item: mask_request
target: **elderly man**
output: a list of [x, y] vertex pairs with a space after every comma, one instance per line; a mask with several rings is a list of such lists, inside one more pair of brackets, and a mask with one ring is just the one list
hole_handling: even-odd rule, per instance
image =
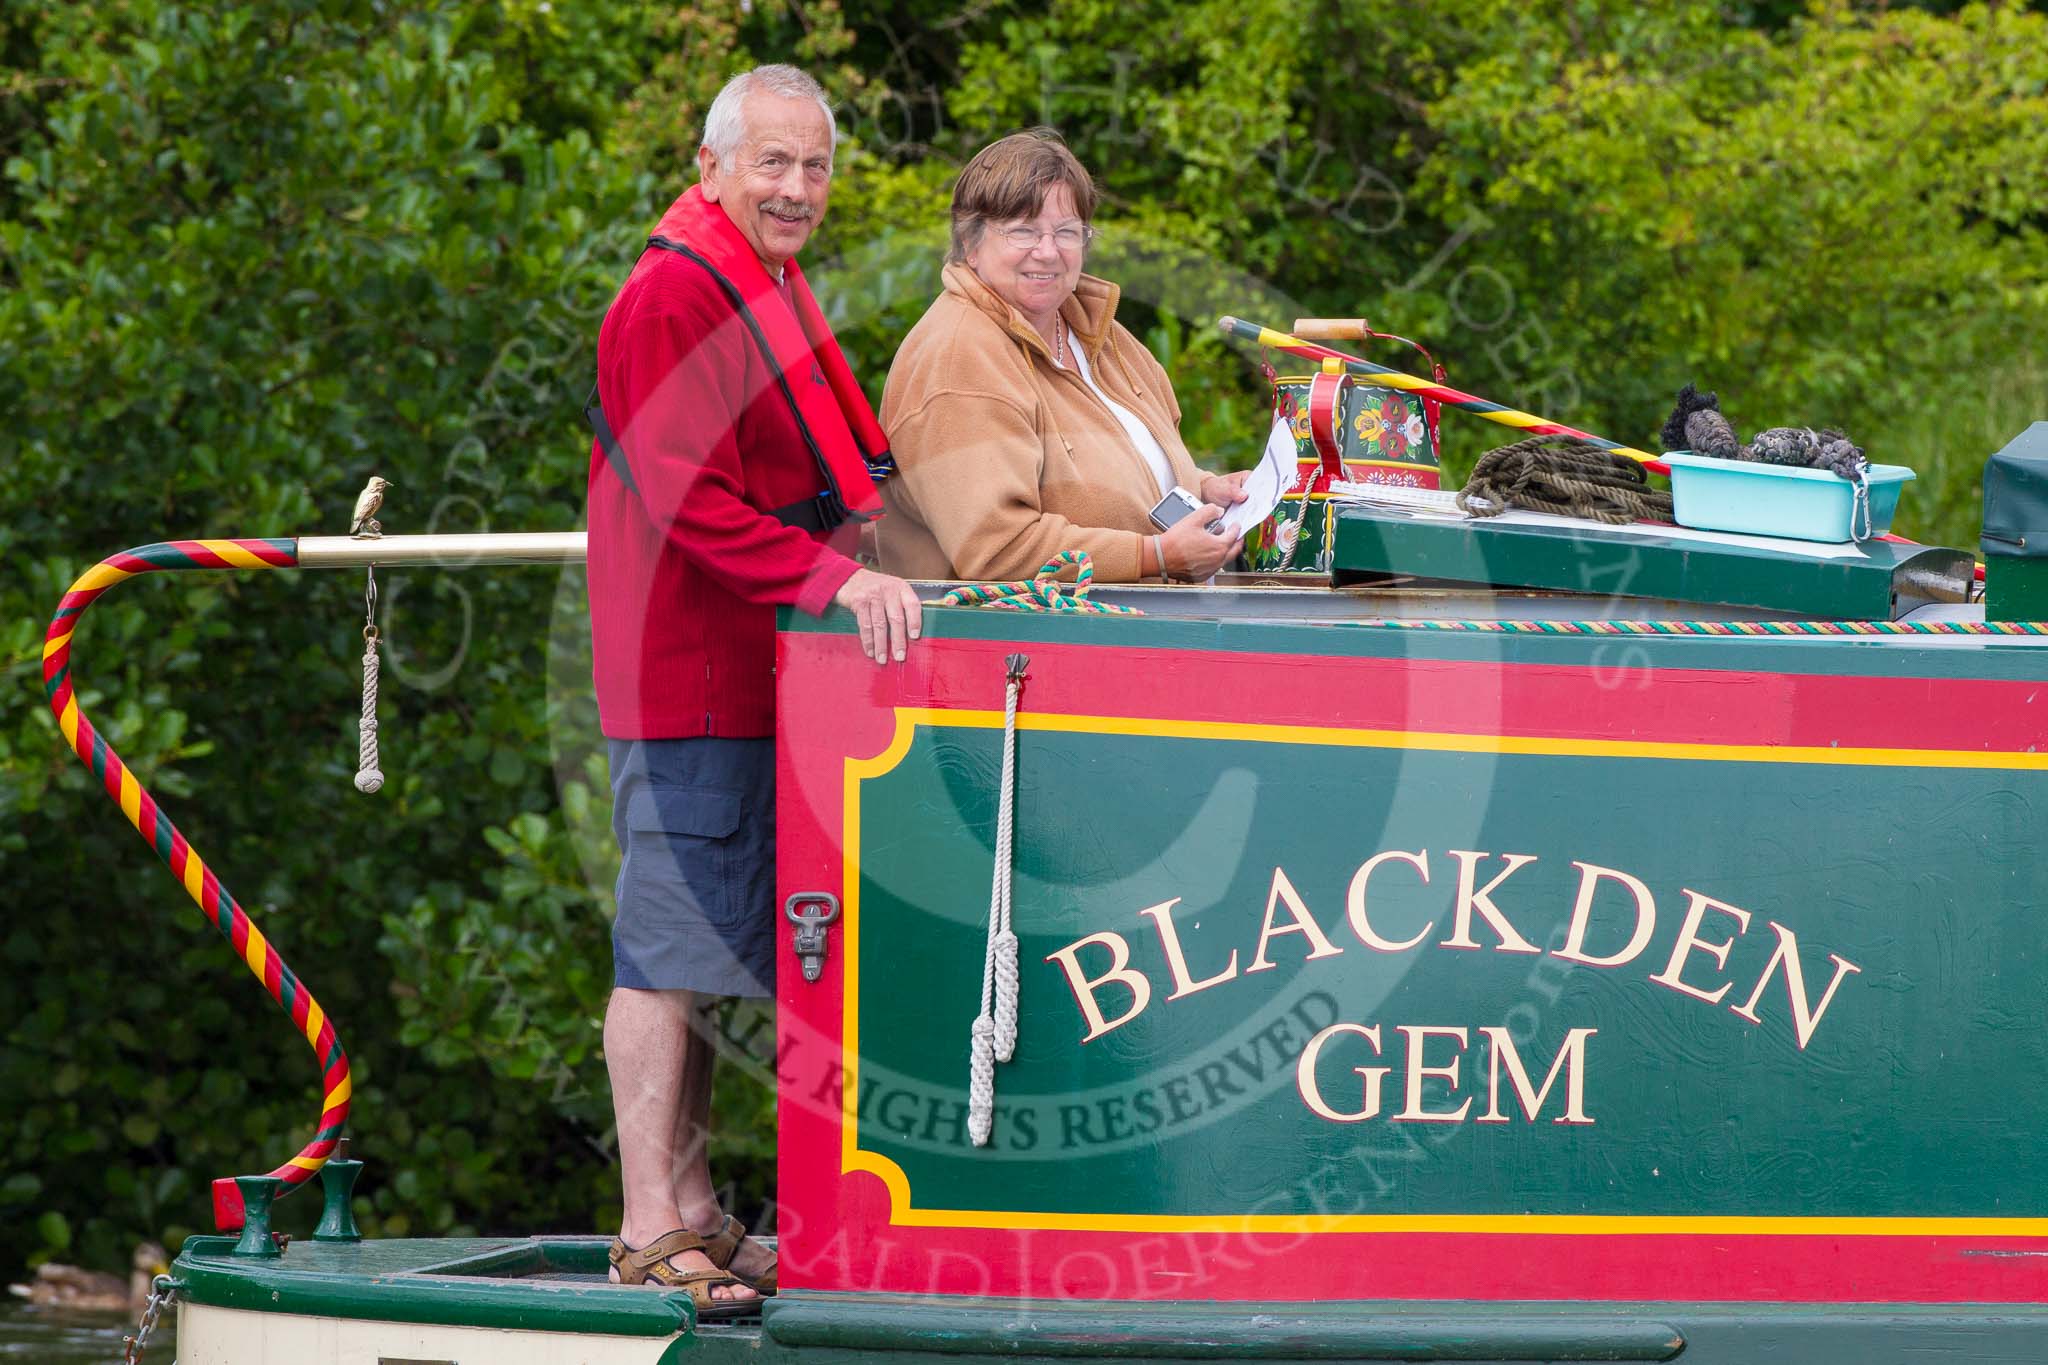
[[920, 630], [919, 602], [905, 582], [860, 568], [845, 552], [880, 503], [872, 479], [889, 467], [882, 434], [793, 258], [826, 212], [836, 128], [822, 89], [794, 67], [763, 66], [729, 81], [710, 108], [697, 158], [701, 179], [666, 211], [604, 319], [599, 338], [596, 431], [589, 476], [589, 584], [597, 698], [610, 753], [616, 834], [623, 853], [614, 936], [615, 980], [603, 1037], [614, 1097], [625, 1202], [620, 1237], [611, 1245], [612, 1279], [687, 1288], [703, 1316], [749, 1311], [775, 1286], [774, 1257], [719, 1207], [705, 1157], [714, 1055], [700, 1015], [712, 996], [769, 996], [774, 982], [774, 607], [786, 603], [816, 614], [837, 603], [857, 614], [863, 648], [878, 663], [901, 659]]

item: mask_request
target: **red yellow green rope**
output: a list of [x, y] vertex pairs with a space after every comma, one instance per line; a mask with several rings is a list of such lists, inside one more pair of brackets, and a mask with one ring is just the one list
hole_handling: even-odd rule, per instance
[[1669, 469], [1657, 455], [1530, 413], [1508, 407], [1450, 387], [1439, 380], [1425, 380], [1261, 325], [1226, 316], [1217, 319], [1223, 333], [1304, 359], [1337, 363], [1358, 381], [1408, 392], [1452, 408], [1470, 412], [1484, 419], [1534, 435], [1565, 435], [1628, 457], [1668, 475]]
[[[1093, 572], [1091, 556], [1082, 550], [1065, 550], [1048, 560], [1031, 579], [1005, 583], [971, 584], [951, 590], [930, 604], [936, 606], [988, 607], [1007, 610], [1142, 615], [1142, 610], [1091, 599]], [[1077, 575], [1070, 591], [1065, 591], [1056, 576], [1068, 566], [1074, 567]]]
[[[110, 556], [82, 574], [65, 594], [45, 635], [42, 672], [48, 702], [67, 743], [280, 1007], [311, 1046], [324, 1075], [321, 1114], [312, 1140], [295, 1156], [269, 1174], [284, 1181], [287, 1191], [310, 1179], [333, 1153], [349, 1112], [352, 1086], [349, 1063], [325, 1012], [274, 947], [79, 708], [70, 667], [71, 642], [79, 617], [104, 591], [129, 578], [149, 572], [212, 569], [260, 570], [297, 566], [296, 542], [287, 539], [179, 540], [146, 545]], [[224, 1232], [241, 1227], [241, 1200], [231, 1178], [214, 1182], [215, 1221]]]

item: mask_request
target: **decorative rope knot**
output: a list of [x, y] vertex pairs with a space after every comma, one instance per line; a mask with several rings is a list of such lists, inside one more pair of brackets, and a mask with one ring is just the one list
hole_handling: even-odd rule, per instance
[[[1495, 516], [1510, 506], [1619, 525], [1642, 520], [1670, 521], [1674, 510], [1670, 495], [1650, 488], [1645, 470], [1634, 460], [1575, 437], [1545, 434], [1495, 449], [1480, 458], [1456, 500], [1458, 507], [1473, 516]], [[1486, 506], [1474, 506], [1473, 498], [1483, 499]]]
[[1006, 692], [991, 894], [983, 969], [980, 1012], [970, 1028], [969, 1137], [974, 1146], [987, 1146], [994, 1121], [994, 1064], [1012, 1059], [1018, 1035], [1019, 985], [1018, 943], [1011, 921], [1012, 838], [1014, 814], [1016, 712], [1029, 660], [1021, 653], [1005, 656]]
[[995, 994], [997, 1011], [993, 1026], [994, 1057], [998, 1062], [1009, 1062], [1013, 1056], [1018, 1033], [1017, 1011], [1019, 980], [1018, 939], [1007, 925], [996, 937], [994, 945]]
[[[359, 767], [354, 779], [354, 787], [363, 794], [375, 794], [385, 782], [380, 764], [377, 709], [378, 704], [380, 665], [379, 649], [380, 633], [376, 618], [378, 595], [374, 563], [366, 570], [365, 591], [365, 623], [362, 631], [365, 647], [362, 663], [363, 682], [359, 729]], [[381, 500], [380, 480], [373, 480], [371, 489], [365, 489], [364, 499], [374, 491]]]
[[359, 729], [359, 768], [354, 778], [354, 788], [365, 794], [375, 794], [385, 782], [380, 766], [377, 711], [378, 703], [380, 663], [378, 633], [373, 625], [365, 629], [365, 650], [362, 662], [363, 682]]
[[[1094, 576], [1091, 557], [1086, 551], [1069, 549], [1050, 558], [1030, 579], [997, 584], [972, 584], [953, 589], [931, 604], [937, 606], [987, 607], [1007, 610], [1142, 615], [1137, 608], [1095, 601], [1090, 595]], [[1071, 565], [1075, 570], [1075, 580], [1070, 589], [1058, 581], [1058, 575]]]
[[994, 1023], [985, 1009], [974, 1021], [971, 1031], [968, 1129], [973, 1145], [982, 1146], [988, 1143], [992, 1131], [994, 1100], [994, 1052], [993, 1041]]

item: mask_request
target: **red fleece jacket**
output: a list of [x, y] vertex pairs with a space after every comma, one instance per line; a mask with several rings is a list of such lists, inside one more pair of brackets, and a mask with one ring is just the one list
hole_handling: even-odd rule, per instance
[[[603, 321], [597, 347], [600, 403], [638, 484], [637, 497], [613, 472], [600, 446], [593, 441], [588, 492], [588, 574], [596, 690], [603, 732], [611, 738], [758, 737], [774, 734], [774, 608], [783, 603], [820, 615], [858, 565], [819, 538], [783, 524], [766, 513], [819, 492], [821, 476], [768, 364], [712, 275], [686, 257], [656, 248], [639, 259]], [[655, 232], [676, 239], [677, 202]], [[858, 531], [849, 525], [836, 534], [850, 543]]]

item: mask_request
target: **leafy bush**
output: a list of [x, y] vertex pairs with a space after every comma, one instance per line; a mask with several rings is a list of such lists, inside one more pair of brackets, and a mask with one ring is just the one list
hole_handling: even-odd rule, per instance
[[[1170, 366], [1195, 449], [1224, 464], [1247, 462], [1262, 443], [1266, 403], [1254, 361], [1213, 332], [1212, 316], [1358, 315], [1432, 344], [1462, 386], [1624, 439], [1647, 440], [1683, 380], [1719, 388], [1739, 426], [1837, 421], [1873, 451], [1921, 468], [1901, 526], [1968, 545], [1982, 456], [2043, 409], [2048, 20], [2012, 6], [1864, 13], [1839, 5], [1474, 4], [1379, 11], [1290, 0], [1195, 0], [1169, 5], [704, 0], [690, 7], [284, 1], [267, 7], [23, 0], [0, 15], [0, 656], [0, 868], [14, 911], [0, 940], [0, 1268], [54, 1256], [116, 1267], [137, 1239], [201, 1227], [212, 1175], [270, 1167], [308, 1134], [317, 1085], [309, 1058], [59, 741], [40, 696], [40, 631], [63, 588], [101, 554], [155, 538], [335, 532], [371, 471], [398, 484], [383, 518], [392, 531], [570, 529], [579, 524], [589, 443], [578, 418], [599, 318], [652, 217], [686, 181], [700, 117], [724, 76], [757, 60], [796, 59], [827, 79], [849, 134], [812, 270], [859, 371], [877, 392], [895, 343], [934, 293], [952, 168], [991, 137], [1043, 121], [1063, 127], [1106, 191], [1096, 268], [1124, 283], [1128, 320]], [[160, 575], [120, 587], [84, 618], [74, 650], [81, 703], [318, 994], [352, 1052], [366, 1229], [383, 1233], [609, 1227], [617, 1198], [600, 1043], [612, 861], [578, 574], [526, 571], [383, 574], [385, 791], [351, 791], [362, 583], [346, 574]], [[720, 1162], [746, 1215], [770, 1193], [773, 1109], [766, 1089], [736, 1072], [718, 1093]], [[1454, 471], [1505, 436], [1454, 413], [1444, 428]]]

